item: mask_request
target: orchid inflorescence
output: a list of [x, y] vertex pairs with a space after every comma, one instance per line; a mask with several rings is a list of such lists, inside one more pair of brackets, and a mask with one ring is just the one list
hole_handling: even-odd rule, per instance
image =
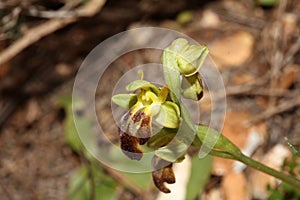
[[[181, 119], [180, 107], [178, 99], [168, 86], [159, 87], [149, 82], [142, 79], [142, 72], [140, 72], [141, 79], [134, 81], [127, 85], [126, 90], [131, 94], [118, 94], [112, 97], [113, 102], [125, 109], [128, 110], [121, 119], [121, 125], [119, 128], [120, 146], [125, 155], [134, 160], [141, 160], [143, 153], [139, 146], [147, 144], [147, 146], [156, 149], [166, 146], [174, 137], [181, 123]], [[202, 97], [203, 92], [201, 79], [198, 71], [204, 60], [208, 52], [207, 48], [203, 46], [189, 45], [187, 40], [180, 38], [173, 42], [171, 46], [165, 49], [163, 57], [163, 63], [167, 66], [171, 64], [173, 69], [185, 77], [181, 85], [181, 93], [183, 97], [198, 100]], [[164, 182], [171, 183], [175, 183], [175, 178], [172, 167], [173, 163], [155, 155], [152, 160], [152, 164], [154, 169], [160, 168], [152, 172], [154, 183], [162, 192], [168, 193], [170, 190], [164, 186]], [[153, 135], [153, 129], [159, 127], [158, 132]], [[176, 160], [178, 162], [182, 160], [182, 157]]]
[[[220, 133], [204, 125], [194, 124], [191, 119], [181, 100], [182, 97], [198, 101], [203, 95], [203, 88], [201, 78], [199, 73], [199, 69], [203, 64], [208, 53], [208, 47], [200, 45], [190, 45], [186, 39], [178, 38], [172, 42], [172, 44], [163, 51], [162, 61], [164, 77], [166, 84], [161, 87], [155, 85], [143, 79], [143, 74], [139, 71], [140, 79], [127, 84], [126, 89], [130, 94], [118, 94], [112, 97], [113, 102], [128, 111], [122, 117], [119, 129], [120, 147], [125, 155], [133, 160], [141, 160], [143, 156], [143, 152], [140, 146], [145, 145], [155, 151], [152, 161], [152, 175], [155, 186], [161, 191], [168, 194], [170, 191], [163, 183], [175, 183], [175, 176], [172, 167], [174, 163], [182, 161], [190, 145], [211, 147], [208, 153], [211, 155], [236, 160], [287, 182], [300, 189], [300, 181], [294, 178], [281, 173], [270, 168], [246, 156], [230, 141]], [[175, 148], [168, 146], [174, 140]], [[180, 130], [182, 134], [180, 137], [176, 136]]]

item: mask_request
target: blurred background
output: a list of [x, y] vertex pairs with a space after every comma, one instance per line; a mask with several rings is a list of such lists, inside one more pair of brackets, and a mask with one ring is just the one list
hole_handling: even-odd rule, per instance
[[[81, 64], [90, 51], [105, 39], [120, 32], [134, 28], [150, 26], [168, 28], [186, 34], [200, 43], [209, 46], [210, 55], [221, 73], [226, 88], [227, 112], [222, 133], [255, 159], [299, 178], [300, 174], [299, 148], [300, 140], [300, 0], [219, 0], [211, 1], [189, 0], [185, 1], [167, 0], [162, 1], [150, 0], [0, 0], [0, 196], [2, 200], [21, 199], [119, 199], [123, 200], [143, 199], [201, 199], [205, 200], [282, 199], [300, 199], [300, 192], [268, 176], [229, 160], [209, 157], [199, 160], [197, 156], [198, 148], [191, 148], [186, 159], [175, 167], [177, 183], [170, 187], [172, 194], [166, 195], [161, 193], [153, 186], [151, 174], [130, 174], [116, 171], [90, 158], [79, 141], [73, 121], [71, 106], [71, 98], [74, 79]], [[139, 64], [153, 62], [160, 63], [161, 52], [149, 49], [134, 51], [124, 55], [114, 62], [108, 72], [114, 76], [104, 76], [102, 81], [109, 83], [106, 88], [98, 88], [96, 96], [96, 110], [107, 137], [113, 142], [118, 144], [117, 128], [111, 117], [110, 101], [112, 88], [122, 74]], [[204, 123], [212, 108], [208, 91], [204, 90], [204, 98], [198, 103]], [[83, 117], [82, 124], [87, 133], [91, 130], [88, 119]]]

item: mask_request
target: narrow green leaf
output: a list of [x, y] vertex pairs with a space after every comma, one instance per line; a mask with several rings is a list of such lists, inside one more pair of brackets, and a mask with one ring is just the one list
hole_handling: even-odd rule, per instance
[[285, 139], [288, 145], [292, 150], [294, 154], [298, 157], [300, 157], [300, 153], [298, 149], [297, 151], [297, 149], [286, 137]]
[[115, 187], [109, 186], [111, 185], [106, 185], [100, 182], [97, 184], [96, 182], [95, 187], [95, 200], [102, 200], [100, 199], [107, 200], [116, 200], [118, 199], [115, 191], [116, 190]]
[[125, 172], [121, 173], [128, 179], [137, 185], [142, 189], [146, 191], [147, 190], [149, 185], [152, 181], [152, 178], [151, 173], [123, 173]]
[[274, 6], [278, 5], [278, 4], [280, 0], [256, 0], [256, 1], [259, 5], [266, 6]]
[[191, 172], [189, 180], [187, 187], [186, 196], [186, 200], [195, 200], [203, 191], [206, 184], [210, 177], [210, 174], [212, 166], [212, 161], [213, 161], [211, 156], [207, 156], [202, 159], [195, 157], [192, 158], [192, 165]]
[[[64, 123], [64, 134], [66, 143], [71, 147], [71, 149], [78, 153], [82, 153], [90, 160], [94, 159], [92, 155], [98, 153], [98, 147], [96, 141], [96, 137], [93, 133], [92, 128], [91, 121], [88, 117], [83, 114], [78, 115], [74, 116], [73, 113], [73, 108], [75, 113], [80, 113], [83, 108], [83, 102], [77, 99], [73, 99], [74, 103], [72, 102], [72, 98], [69, 96], [67, 97], [63, 97], [58, 100], [58, 104], [62, 106], [66, 112], [66, 117]], [[86, 149], [83, 144], [85, 144], [90, 149]], [[72, 103], [73, 103], [73, 107], [72, 108]], [[81, 134], [79, 137], [79, 133]]]
[[68, 194], [69, 198], [67, 199], [76, 200], [81, 200], [90, 199], [91, 193], [91, 184], [88, 177], [88, 168], [86, 167], [81, 167], [83, 168], [79, 168], [71, 178], [69, 185]]
[[[84, 148], [75, 126], [72, 109], [72, 100], [71, 96], [63, 96], [58, 99], [58, 104], [64, 108], [66, 113], [66, 117], [63, 123], [64, 123], [64, 134], [66, 143], [72, 148], [72, 150], [78, 153], [82, 152], [83, 148]], [[76, 109], [80, 110], [80, 109], [82, 106], [80, 101], [79, 100], [75, 100], [78, 101], [73, 103], [76, 105]]]

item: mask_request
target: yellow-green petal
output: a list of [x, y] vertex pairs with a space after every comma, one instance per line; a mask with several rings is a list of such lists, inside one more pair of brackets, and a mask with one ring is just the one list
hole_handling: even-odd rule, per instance
[[178, 128], [180, 124], [181, 120], [180, 115], [180, 111], [177, 105], [177, 104], [174, 103], [169, 101], [166, 101], [166, 102], [162, 104], [159, 112], [156, 116], [155, 118], [156, 122], [163, 126], [167, 128]]

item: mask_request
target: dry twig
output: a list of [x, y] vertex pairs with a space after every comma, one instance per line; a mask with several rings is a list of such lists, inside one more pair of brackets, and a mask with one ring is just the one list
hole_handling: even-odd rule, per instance
[[244, 14], [235, 13], [222, 10], [217, 10], [216, 8], [215, 12], [224, 20], [232, 22], [249, 27], [260, 30], [264, 28], [266, 23], [265, 22], [264, 20], [256, 17], [248, 16], [243, 13]]
[[284, 63], [282, 64], [287, 65], [293, 62], [293, 59], [296, 54], [300, 49], [300, 36], [299, 36], [295, 43], [290, 47], [285, 57], [284, 62]]
[[252, 119], [247, 121], [246, 124], [249, 125], [253, 124], [271, 117], [277, 114], [284, 112], [297, 106], [300, 106], [300, 97], [295, 97], [295, 98], [291, 100], [285, 101], [277, 106], [272, 107], [268, 108], [265, 112], [263, 112]]
[[33, 28], [26, 32], [24, 36], [11, 45], [0, 54], [0, 66], [11, 59], [27, 47], [36, 42], [42, 38], [62, 28], [69, 24], [73, 23], [77, 21], [79, 17], [90, 17], [96, 14], [105, 4], [106, 0], [91, 0], [86, 4], [74, 11], [76, 14], [63, 18], [51, 19], [44, 23]]
[[[279, 78], [280, 71], [283, 66], [283, 62], [284, 54], [281, 47], [282, 46], [282, 42], [281, 37], [283, 30], [283, 25], [281, 20], [283, 15], [285, 12], [287, 3], [286, 0], [282, 0], [279, 5], [276, 20], [274, 24], [275, 25], [274, 34], [273, 47], [273, 51], [271, 51], [271, 58], [270, 62], [271, 66], [270, 89], [270, 94], [271, 94], [273, 90], [277, 87]], [[269, 107], [275, 107], [277, 98], [273, 96], [270, 96], [269, 103]]]

